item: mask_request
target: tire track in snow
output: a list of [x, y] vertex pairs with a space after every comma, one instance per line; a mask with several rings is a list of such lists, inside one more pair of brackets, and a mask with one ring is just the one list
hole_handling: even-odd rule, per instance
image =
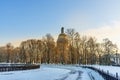
[[75, 76], [74, 79], [75, 80], [81, 80], [81, 77], [82, 71], [71, 70], [71, 72], [70, 72], [63, 77], [62, 77], [58, 79], [54, 79], [57, 80], [68, 80], [74, 77], [71, 76]]
[[82, 71], [78, 71], [78, 76], [76, 80], [80, 80], [81, 79], [81, 75], [83, 72]]

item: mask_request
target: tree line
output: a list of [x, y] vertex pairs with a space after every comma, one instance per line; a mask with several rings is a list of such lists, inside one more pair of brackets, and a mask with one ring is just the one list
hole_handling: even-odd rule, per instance
[[[47, 34], [41, 39], [31, 39], [24, 41], [23, 40], [19, 46], [20, 47], [15, 47], [10, 43], [9, 42], [6, 46], [0, 47], [0, 62], [15, 63], [48, 63], [53, 64], [51, 63], [60, 64], [104, 64], [109, 65], [112, 63], [110, 59], [110, 55], [116, 53], [116, 52], [118, 49], [116, 44], [115, 44], [107, 38], [103, 39], [104, 40], [100, 43], [96, 41], [98, 40], [94, 37], [88, 36], [81, 36], [78, 31], [77, 33], [74, 29], [67, 29], [65, 33], [66, 34], [62, 34], [63, 38], [60, 38], [60, 40], [55, 41], [53, 36], [51, 34]], [[65, 37], [67, 38], [64, 38]]]

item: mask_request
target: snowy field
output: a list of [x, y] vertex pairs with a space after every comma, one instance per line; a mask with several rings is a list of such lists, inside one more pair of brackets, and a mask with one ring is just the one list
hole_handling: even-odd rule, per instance
[[116, 73], [118, 73], [119, 78], [120, 76], [120, 67], [114, 66], [105, 66], [95, 65], [91, 65], [91, 66], [101, 70], [101, 71], [105, 71], [106, 73], [109, 72], [109, 74], [114, 75], [112, 76], [116, 76]]
[[68, 66], [58, 65], [41, 65], [40, 69], [29, 70], [23, 71], [25, 70], [21, 71], [16, 71], [4, 72], [0, 72], [0, 80], [92, 80], [93, 77], [94, 79], [95, 80], [104, 80], [98, 73], [94, 71], [89, 69], [85, 69], [80, 67], [72, 66], [66, 65]]

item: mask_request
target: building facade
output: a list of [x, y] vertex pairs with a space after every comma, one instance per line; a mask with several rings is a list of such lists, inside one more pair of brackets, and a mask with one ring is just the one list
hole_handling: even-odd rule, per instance
[[120, 54], [118, 53], [114, 54], [111, 54], [110, 59], [113, 65], [120, 65]]
[[58, 63], [67, 64], [69, 62], [68, 53], [68, 38], [66, 34], [64, 32], [64, 27], [62, 27], [61, 30], [61, 32], [58, 37], [57, 42], [57, 52], [58, 58], [57, 56], [58, 62]]

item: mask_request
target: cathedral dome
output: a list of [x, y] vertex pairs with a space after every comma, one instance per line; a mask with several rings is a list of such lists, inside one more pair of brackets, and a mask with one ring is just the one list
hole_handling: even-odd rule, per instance
[[58, 38], [57, 43], [68, 43], [68, 39], [66, 34], [64, 32], [64, 28], [62, 26], [61, 30], [61, 34], [59, 34]]
[[61, 32], [58, 37], [57, 42], [57, 46], [56, 51], [58, 58], [57, 56], [57, 60], [59, 63], [63, 63], [67, 64], [69, 62], [68, 51], [69, 53], [69, 48], [67, 47], [69, 47], [68, 43], [68, 39], [66, 34], [64, 32], [64, 28], [62, 26], [61, 31]]

